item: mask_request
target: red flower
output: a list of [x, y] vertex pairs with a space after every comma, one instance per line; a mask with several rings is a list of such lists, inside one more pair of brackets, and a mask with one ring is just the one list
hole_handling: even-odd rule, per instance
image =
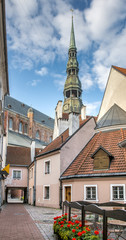
[[59, 222], [62, 224], [65, 222], [63, 221]]
[[62, 228], [64, 225], [59, 226]]
[[58, 223], [56, 222], [58, 221], [54, 221], [54, 224]]
[[82, 236], [82, 232], [78, 232], [77, 234], [78, 236]]
[[82, 234], [85, 234], [87, 232], [84, 230], [83, 229]]
[[75, 228], [78, 229], [78, 227]]
[[69, 229], [71, 227], [69, 223], [67, 226]]
[[74, 222], [77, 224], [80, 222], [77, 220]]
[[77, 231], [74, 229], [71, 231], [74, 233]]
[[95, 235], [99, 235], [99, 231], [95, 230], [94, 233]]
[[70, 224], [73, 222], [69, 221], [67, 222]]
[[82, 227], [82, 224], [79, 224], [79, 227]]
[[88, 231], [92, 231], [87, 227], [86, 230]]
[[62, 214], [62, 218], [64, 215], [65, 214]]
[[66, 217], [68, 214], [69, 213], [65, 213]]
[[57, 220], [57, 217], [54, 217], [54, 220]]
[[62, 222], [58, 222], [59, 226], [61, 223]]
[[72, 240], [76, 240], [76, 238], [72, 238]]
[[77, 217], [77, 215], [72, 216], [75, 217]]

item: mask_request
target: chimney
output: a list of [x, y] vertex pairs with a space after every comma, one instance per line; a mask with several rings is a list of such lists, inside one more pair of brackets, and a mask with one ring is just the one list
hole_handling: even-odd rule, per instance
[[82, 120], [86, 119], [86, 106], [83, 105], [81, 109], [81, 120]]
[[79, 114], [76, 114], [72, 112], [70, 113], [69, 114], [69, 136], [71, 136], [79, 127]]
[[31, 162], [35, 161], [34, 160], [35, 154], [35, 141], [33, 139], [31, 142]]
[[62, 102], [63, 101], [59, 100], [56, 107], [55, 111], [57, 115], [57, 119], [62, 119]]

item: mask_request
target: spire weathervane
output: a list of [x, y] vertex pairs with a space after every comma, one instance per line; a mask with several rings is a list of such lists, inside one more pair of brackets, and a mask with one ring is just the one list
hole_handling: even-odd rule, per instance
[[72, 9], [69, 10], [72, 12], [72, 17], [73, 19], [73, 14], [74, 10]]

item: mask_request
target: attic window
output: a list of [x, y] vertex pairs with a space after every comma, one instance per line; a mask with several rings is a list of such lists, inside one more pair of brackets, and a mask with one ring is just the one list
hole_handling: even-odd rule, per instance
[[45, 120], [40, 121], [43, 123], [45, 123]]
[[97, 149], [91, 157], [94, 159], [94, 170], [100, 170], [109, 169], [110, 165], [110, 162], [113, 157], [110, 153], [105, 150], [105, 149], [101, 147]]
[[9, 104], [8, 103], [8, 108], [9, 108], [13, 107]]
[[20, 105], [23, 107], [26, 105], [23, 103]]

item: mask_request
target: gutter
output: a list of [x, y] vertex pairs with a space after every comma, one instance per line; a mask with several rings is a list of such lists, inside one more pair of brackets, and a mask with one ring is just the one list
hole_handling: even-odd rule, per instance
[[99, 177], [97, 178], [104, 177], [111, 177], [118, 176], [116, 177], [126, 176], [126, 172], [121, 172], [123, 173], [104, 173], [92, 174], [78, 175], [74, 175], [64, 176], [60, 177], [60, 180], [74, 179], [75, 177], [75, 179], [84, 178], [92, 178], [97, 177], [95, 178]]

